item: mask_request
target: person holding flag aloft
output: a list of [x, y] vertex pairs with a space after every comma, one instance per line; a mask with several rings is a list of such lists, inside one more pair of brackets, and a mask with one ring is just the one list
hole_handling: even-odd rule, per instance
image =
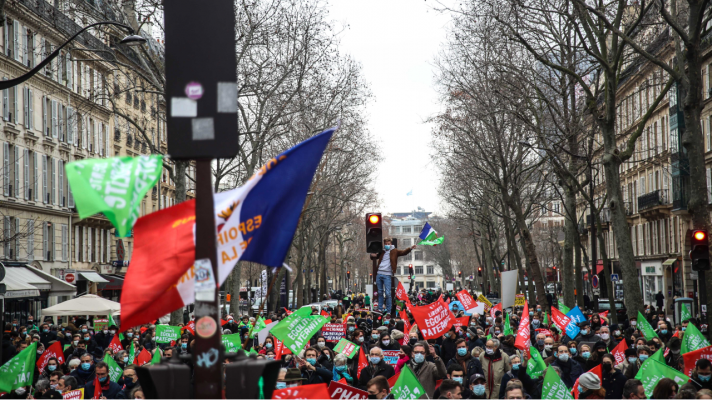
[[117, 383], [110, 380], [109, 373], [109, 367], [105, 362], [101, 361], [95, 365], [95, 372], [96, 376], [94, 380], [88, 383], [84, 388], [84, 393], [85, 399], [101, 398], [106, 399], [116, 399], [121, 391], [121, 387]]
[[390, 238], [384, 239], [384, 251], [378, 254], [370, 254], [371, 259], [377, 259], [378, 269], [376, 280], [378, 289], [378, 301], [381, 312], [385, 314], [390, 313], [392, 309], [391, 288], [391, 281], [397, 267], [397, 261], [398, 257], [404, 256], [410, 253], [417, 246], [415, 245], [404, 250], [395, 249]]

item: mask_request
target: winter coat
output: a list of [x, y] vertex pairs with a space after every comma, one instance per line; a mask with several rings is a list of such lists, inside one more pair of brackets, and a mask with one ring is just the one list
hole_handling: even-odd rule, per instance
[[465, 377], [467, 377], [467, 382], [469, 382], [470, 377], [476, 373], [484, 375], [484, 371], [478, 358], [473, 357], [469, 352], [466, 356], [462, 357], [456, 355], [456, 356], [447, 363], [448, 369], [451, 365], [456, 364], [463, 366], [464, 372]]
[[[392, 274], [395, 275], [398, 262], [397, 258], [401, 256], [405, 256], [411, 252], [412, 248], [409, 247], [404, 250], [394, 249], [389, 252], [389, 256], [391, 261]], [[384, 250], [377, 255], [377, 264], [376, 265], [380, 266], [382, 259], [385, 254]], [[371, 256], [371, 260], [372, 259], [376, 258], [376, 257]]]
[[441, 358], [437, 358], [434, 362], [425, 361], [419, 365], [413, 361], [409, 362], [408, 364], [415, 374], [421, 385], [430, 398], [433, 398], [436, 387], [436, 380], [446, 379], [447, 375], [447, 370]]
[[452, 332], [449, 332], [453, 338], [447, 338], [442, 341], [441, 349], [441, 353], [440, 353], [444, 363], [447, 365], [451, 359], [454, 359], [456, 354], [456, 347], [455, 343], [458, 338], [457, 335], [452, 335]]
[[511, 363], [508, 355], [498, 349], [490, 356], [483, 352], [480, 356], [480, 361], [486, 380], [485, 386], [487, 398], [494, 399], [499, 398], [500, 385], [504, 374], [511, 369]]
[[623, 388], [625, 383], [628, 379], [617, 369], [613, 368], [610, 373], [606, 374], [604, 371], [602, 374], [603, 379], [601, 385], [606, 391], [606, 399], [623, 399]]
[[[109, 382], [108, 389], [104, 390], [102, 388], [102, 395], [108, 399], [115, 399], [119, 398], [119, 394], [121, 393], [121, 386], [114, 382]], [[94, 381], [92, 381], [84, 387], [84, 393], [85, 399], [93, 399], [94, 395], [95, 388]]]
[[570, 359], [565, 363], [561, 362], [558, 358], [549, 365], [559, 367], [561, 370], [561, 379], [568, 388], [572, 388], [575, 382], [584, 371], [582, 366], [577, 362], [571, 359]]
[[313, 371], [307, 370], [306, 368], [301, 371], [302, 378], [304, 378], [307, 380], [302, 382], [305, 385], [310, 384], [325, 383], [329, 385], [333, 377], [332, 371], [326, 369], [318, 363], [314, 365], [317, 370]]
[[395, 375], [394, 368], [382, 359], [378, 364], [373, 365], [371, 363], [361, 371], [361, 374], [358, 380], [358, 387], [364, 390], [367, 390], [367, 383], [373, 378], [377, 376], [384, 376], [387, 380]]
[[48, 331], [47, 333], [42, 332], [41, 334], [40, 332], [40, 342], [44, 345], [45, 349], [47, 349], [52, 341], [56, 341], [58, 339], [57, 337], [57, 333], [52, 331]]
[[[85, 371], [81, 369], [81, 366], [76, 369], [69, 374], [76, 378], [78, 384], [78, 388], [82, 388], [85, 387], [94, 380], [95, 376], [95, 367], [93, 363], [89, 370]], [[86, 395], [86, 389], [85, 392]]]
[[505, 398], [505, 391], [507, 383], [513, 378], [519, 379], [523, 385], [526, 393], [533, 399], [540, 398], [540, 389], [538, 379], [533, 379], [528, 375], [524, 366], [521, 366], [517, 371], [511, 370], [507, 372], [501, 380], [500, 387], [499, 398], [501, 399]]
[[696, 368], [693, 372], [689, 381], [680, 387], [680, 391], [688, 389], [694, 392], [696, 392], [702, 389], [707, 389], [712, 390], [712, 380], [705, 382], [703, 382], [699, 379]]

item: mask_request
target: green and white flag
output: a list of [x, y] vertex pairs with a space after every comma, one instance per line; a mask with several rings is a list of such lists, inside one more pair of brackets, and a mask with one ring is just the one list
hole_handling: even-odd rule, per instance
[[505, 317], [503, 333], [505, 336], [513, 334], [509, 317], [509, 313], [505, 312]]
[[221, 340], [224, 346], [226, 352], [236, 352], [242, 348], [241, 338], [239, 332], [234, 334], [222, 335]]
[[571, 309], [566, 306], [560, 298], [558, 301], [558, 307], [560, 311], [564, 314], [568, 314], [569, 313]]
[[153, 365], [160, 364], [162, 356], [161, 350], [158, 348], [156, 348], [153, 356], [151, 360], [150, 365]]
[[297, 354], [301, 351], [309, 340], [323, 325], [329, 321], [329, 318], [318, 315], [311, 315], [311, 307], [305, 306], [290, 315], [272, 328], [270, 331], [276, 338], [283, 342], [284, 346], [288, 348], [292, 353]]
[[665, 364], [664, 353], [664, 347], [662, 347], [656, 351], [653, 355], [648, 358], [651, 359], [652, 359], [661, 363]]
[[638, 379], [642, 382], [645, 392], [647, 398], [652, 398], [653, 391], [658, 382], [663, 378], [669, 378], [675, 381], [679, 387], [688, 382], [689, 378], [684, 374], [670, 367], [651, 358], [648, 358], [641, 366], [634, 379]]
[[129, 345], [130, 347], [129, 354], [128, 358], [129, 356], [128, 364], [132, 364], [134, 363], [135, 355], [135, 346], [133, 340]]
[[638, 329], [642, 332], [646, 340], [651, 340], [654, 336], [659, 338], [652, 327], [649, 323], [641, 313], [639, 310], [637, 318], [637, 325]]
[[361, 346], [355, 344], [352, 342], [342, 337], [335, 346], [333, 350], [334, 352], [343, 354], [351, 360], [358, 352]]
[[123, 373], [123, 370], [109, 354], [106, 354], [103, 360], [108, 366], [109, 371], [108, 372], [110, 381], [114, 382], [118, 382]]
[[545, 371], [547, 367], [545, 362], [540, 353], [535, 347], [530, 347], [530, 354], [531, 358], [527, 362], [527, 374], [532, 378], [537, 378], [542, 375]]
[[254, 327], [250, 329], [250, 338], [254, 338], [254, 335], [258, 333], [263, 329], [267, 326], [266, 325], [262, 316], [259, 316], [255, 323]]
[[542, 399], [574, 399], [570, 391], [553, 368], [547, 368], [542, 387]]
[[156, 325], [156, 343], [169, 343], [172, 341], [179, 341], [181, 334], [180, 332], [181, 328], [176, 326], [162, 325]]
[[10, 392], [18, 388], [26, 386], [32, 386], [36, 360], [37, 342], [35, 342], [22, 351], [0, 367], [0, 392]]
[[[111, 326], [115, 326], [120, 328], [119, 324], [117, 324], [113, 318], [114, 317], [110, 314], [108, 317], [108, 323], [109, 327]], [[119, 340], [122, 341], [124, 340], [124, 336], [123, 333], [119, 333]]]
[[694, 324], [689, 323], [684, 333], [681, 346], [680, 353], [683, 354], [693, 351], [697, 350], [704, 347], [710, 346], [709, 342]]
[[84, 219], [98, 213], [103, 213], [115, 227], [120, 238], [128, 235], [139, 216], [139, 207], [144, 197], [148, 192], [159, 180], [162, 169], [162, 154], [136, 157], [116, 157], [105, 159], [87, 159], [66, 164], [66, 174], [80, 219]]
[[418, 399], [427, 394], [424, 389], [411, 369], [408, 365], [404, 365], [396, 382], [391, 392], [394, 396], [395, 399]]
[[681, 311], [681, 322], [683, 322], [692, 318], [692, 316], [688, 305], [686, 304], [682, 304]]
[[420, 241], [417, 245], [437, 245], [443, 243], [444, 236], [438, 238], [437, 233], [430, 225], [426, 222], [419, 236]]

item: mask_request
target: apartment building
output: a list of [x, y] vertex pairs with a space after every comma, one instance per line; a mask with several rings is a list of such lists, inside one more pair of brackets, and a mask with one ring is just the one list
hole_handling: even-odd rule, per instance
[[[411, 282], [409, 278], [409, 267], [412, 266], [415, 274], [414, 284], [421, 288], [445, 288], [442, 269], [432, 261], [426, 259], [424, 252], [420, 249], [415, 249], [408, 255], [398, 258], [398, 263], [395, 276], [401, 281], [405, 283]], [[395, 213], [390, 216], [389, 226], [389, 231], [390, 237], [397, 239], [397, 245], [401, 250], [418, 243], [420, 233], [424, 225], [428, 220], [429, 213], [422, 210], [417, 212], [407, 213]]]

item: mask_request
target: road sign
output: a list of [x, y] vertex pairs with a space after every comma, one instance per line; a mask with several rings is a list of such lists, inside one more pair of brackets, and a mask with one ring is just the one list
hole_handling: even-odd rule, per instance
[[593, 275], [592, 278], [591, 283], [592, 281], [592, 287], [594, 288], [598, 288], [599, 286], [599, 279], [597, 275]]
[[698, 271], [691, 271], [690, 276], [691, 279], [693, 280], [697, 280], [699, 278]]
[[195, 7], [195, 0], [171, 0], [164, 5], [165, 47], [166, 103], [168, 108], [167, 129], [169, 133], [168, 152], [173, 159], [195, 159], [232, 158], [238, 153], [237, 96], [237, 74], [234, 2], [227, 0], [211, 1], [209, 7]]
[[119, 239], [117, 242], [117, 249], [116, 251], [118, 260], [121, 261], [123, 261], [125, 256], [125, 252], [124, 245], [122, 239]]
[[600, 288], [594, 288], [593, 290], [593, 294], [597, 296], [601, 295], [600, 294]]
[[619, 280], [619, 275], [617, 274], [611, 274], [611, 281], [614, 282], [618, 282]]
[[64, 278], [67, 283], [72, 283], [76, 280], [76, 276], [75, 273], [65, 273], [65, 278]]

